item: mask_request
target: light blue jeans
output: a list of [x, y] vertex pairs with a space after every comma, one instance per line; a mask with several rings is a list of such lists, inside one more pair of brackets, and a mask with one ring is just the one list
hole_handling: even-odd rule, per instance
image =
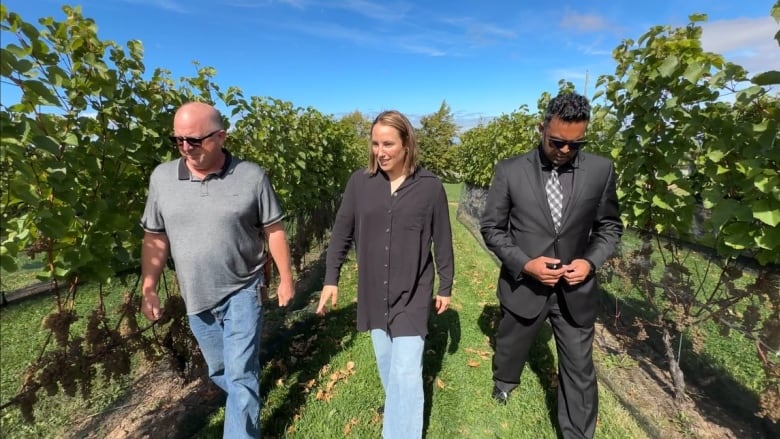
[[424, 338], [420, 336], [390, 337], [383, 329], [372, 329], [371, 336], [380, 377], [385, 393], [385, 400], [383, 430], [383, 439], [413, 439], [422, 438], [424, 402], [423, 380], [422, 375], [424, 342]]
[[215, 307], [197, 314], [188, 316], [191, 329], [198, 343], [208, 367], [210, 378], [227, 393], [223, 434], [223, 438], [260, 438], [259, 418], [260, 414], [260, 364], [259, 357], [262, 326], [262, 312], [257, 280], [232, 295]]

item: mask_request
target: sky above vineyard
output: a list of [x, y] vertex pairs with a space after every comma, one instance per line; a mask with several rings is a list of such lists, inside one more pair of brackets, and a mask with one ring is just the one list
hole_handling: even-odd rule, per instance
[[[241, 88], [246, 96], [269, 96], [338, 116], [356, 109], [370, 116], [392, 107], [410, 115], [413, 120], [436, 111], [445, 99], [463, 129], [492, 117], [512, 112], [525, 103], [533, 110], [542, 91], [555, 92], [561, 79], [573, 82], [579, 91], [592, 96], [599, 75], [614, 73], [615, 63], [610, 53], [624, 39], [636, 40], [654, 25], [686, 26], [690, 13], [706, 13], [709, 20], [702, 25], [704, 50], [719, 53], [753, 73], [780, 68], [780, 49], [773, 37], [780, 27], [769, 15], [775, 0], [535, 1], [506, 0], [502, 1], [289, 0], [81, 0], [83, 15], [97, 21], [99, 38], [122, 44], [135, 38], [143, 43], [145, 64], [149, 72], [158, 66], [171, 70], [173, 78], [196, 75], [193, 62], [216, 68], [215, 82], [224, 89], [232, 85]], [[60, 0], [3, 0], [7, 8], [32, 24], [42, 17], [64, 18]], [[0, 95], [4, 105], [19, 96], [4, 83]], [[13, 36], [2, 34], [2, 45], [14, 42]]]

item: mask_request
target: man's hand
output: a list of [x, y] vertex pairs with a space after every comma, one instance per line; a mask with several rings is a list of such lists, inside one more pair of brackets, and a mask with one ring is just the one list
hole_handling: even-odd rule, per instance
[[158, 320], [162, 315], [159, 298], [156, 292], [147, 292], [142, 294], [141, 311], [145, 317], [149, 320], [153, 322]]
[[452, 298], [438, 295], [435, 298], [435, 308], [437, 312], [437, 314], [441, 314], [449, 308], [450, 300]]
[[540, 256], [531, 260], [523, 267], [523, 271], [536, 279], [543, 284], [549, 286], [554, 286], [566, 271], [566, 266], [562, 266], [556, 269], [548, 268], [548, 264], [554, 264], [560, 266], [561, 260], [544, 256]]
[[569, 285], [574, 286], [583, 282], [587, 279], [591, 272], [591, 263], [584, 259], [575, 259], [569, 264], [562, 267], [565, 272], [564, 272], [563, 276], [565, 280]]
[[283, 281], [279, 283], [277, 290], [278, 305], [281, 307], [287, 306], [292, 299], [294, 295], [294, 287], [293, 282], [285, 282]]
[[332, 301], [331, 302], [331, 308], [335, 309], [337, 304], [338, 291], [338, 287], [334, 285], [325, 285], [322, 290], [319, 303], [316, 312], [320, 315], [324, 315], [327, 307], [328, 300]]

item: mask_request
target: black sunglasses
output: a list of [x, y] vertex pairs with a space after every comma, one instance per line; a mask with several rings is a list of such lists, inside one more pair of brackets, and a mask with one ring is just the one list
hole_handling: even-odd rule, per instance
[[564, 146], [568, 145], [571, 149], [576, 150], [588, 144], [587, 140], [581, 140], [575, 141], [556, 139], [548, 137], [548, 139], [551, 145], [558, 149], [562, 149]]
[[172, 142], [174, 146], [181, 147], [185, 140], [191, 147], [200, 147], [205, 139], [206, 139], [221, 131], [223, 131], [219, 129], [199, 138], [193, 137], [169, 136], [170, 141]]

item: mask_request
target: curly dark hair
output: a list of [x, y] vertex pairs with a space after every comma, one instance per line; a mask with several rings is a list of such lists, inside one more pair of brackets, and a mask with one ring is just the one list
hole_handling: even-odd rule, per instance
[[567, 92], [558, 95], [550, 100], [545, 113], [544, 122], [546, 124], [554, 117], [558, 117], [561, 121], [569, 123], [589, 121], [591, 108], [587, 98], [574, 92]]

